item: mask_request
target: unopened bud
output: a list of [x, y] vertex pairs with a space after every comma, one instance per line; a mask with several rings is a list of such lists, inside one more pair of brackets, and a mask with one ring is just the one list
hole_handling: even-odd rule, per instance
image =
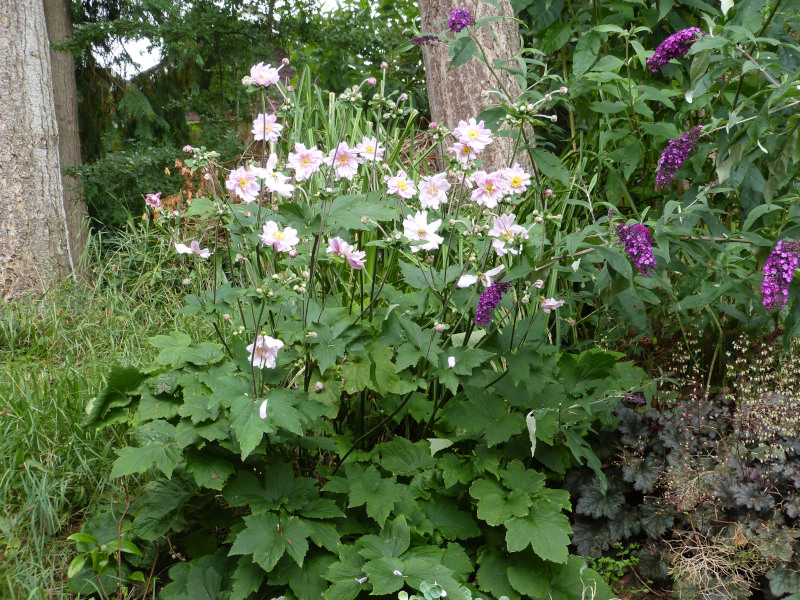
[[287, 87], [287, 91], [290, 93], [292, 93], [294, 90], [293, 86], [289, 85]]
[[446, 327], [444, 324], [440, 323], [436, 323], [434, 327], [434, 331], [441, 333], [445, 331]]
[[568, 88], [563, 86], [559, 89], [560, 94], [565, 94], [568, 92]]
[[553, 196], [554, 194], [553, 190], [548, 188], [549, 189], [545, 189], [544, 194], [548, 198]]
[[288, 253], [289, 257], [292, 258], [296, 258], [298, 255], [298, 253], [296, 249], [292, 248]]
[[408, 95], [405, 93], [401, 93], [399, 97], [399, 101], [404, 101], [408, 100]]
[[323, 391], [325, 387], [323, 382], [319, 381], [317, 381], [314, 388], [315, 393], [319, 393]]
[[288, 57], [284, 57], [282, 60], [282, 64], [285, 66], [288, 66], [290, 63], [290, 61]]
[[389, 66], [387, 62], [383, 61], [382, 63], [381, 61], [380, 67], [383, 71], [384, 70], [388, 69], [388, 65]]
[[371, 77], [367, 79], [367, 83], [372, 86], [376, 85], [377, 81], [375, 77]]

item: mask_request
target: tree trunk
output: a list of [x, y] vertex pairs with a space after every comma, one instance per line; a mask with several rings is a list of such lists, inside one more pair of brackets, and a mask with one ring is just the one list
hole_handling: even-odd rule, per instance
[[[500, 86], [485, 64], [476, 58], [449, 71], [448, 45], [423, 45], [423, 54], [432, 120], [444, 124], [452, 130], [460, 121], [475, 117], [488, 105], [495, 104], [500, 100], [496, 94], [484, 95], [483, 91], [500, 90]], [[481, 0], [466, 2], [455, 0], [419, 0], [422, 32], [437, 32], [447, 30], [447, 21], [452, 10], [459, 8], [469, 8], [475, 20], [494, 15], [514, 17], [514, 12], [509, 0], [499, 0], [500, 10]], [[519, 26], [510, 18], [492, 22], [488, 25], [494, 36], [485, 27], [478, 30], [477, 38], [485, 50], [490, 64], [494, 65], [496, 59], [507, 62], [520, 52]], [[495, 137], [494, 141], [481, 155], [484, 170], [490, 171], [509, 166], [513, 152], [514, 140], [504, 137]], [[493, 67], [495, 73], [510, 96], [510, 102], [516, 101], [522, 89], [515, 78], [507, 72]], [[527, 153], [519, 152], [513, 162], [518, 162], [525, 168], [531, 168]]]
[[0, 210], [3, 216], [0, 222], [0, 295], [7, 301], [29, 292], [44, 292], [55, 277], [69, 273], [73, 264], [66, 228], [58, 149], [58, 135], [53, 94], [48, 40], [42, 0], [0, 0], [0, 81], [0, 201]]
[[[77, 94], [74, 59], [70, 52], [57, 52], [51, 49], [50, 55], [55, 107], [59, 138], [59, 154], [61, 167], [81, 164], [81, 151], [79, 134]], [[77, 260], [81, 256], [87, 240], [88, 232], [87, 210], [82, 198], [79, 181], [72, 177], [62, 175], [62, 185], [64, 193], [64, 201], [72, 255]], [[45, 17], [49, 42], [59, 42], [70, 38], [73, 33], [73, 26], [70, 15], [70, 0], [44, 0]]]

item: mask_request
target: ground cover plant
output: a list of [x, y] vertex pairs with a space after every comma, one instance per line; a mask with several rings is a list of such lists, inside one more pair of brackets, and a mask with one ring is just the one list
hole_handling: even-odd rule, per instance
[[[181, 159], [194, 179], [183, 204], [165, 206], [157, 189], [147, 196], [147, 237], [166, 258], [131, 252], [118, 276], [125, 286], [170, 264], [167, 288], [186, 292], [181, 313], [199, 328], [165, 327], [148, 336], [154, 358], [110, 370], [107, 387], [87, 407], [85, 424], [125, 432], [125, 442], [114, 448], [115, 502], [94, 509], [75, 535], [68, 587], [80, 596], [238, 599], [275, 596], [350, 600], [363, 597], [612, 598], [611, 584], [659, 587], [679, 597], [746, 596], [760, 586], [779, 599], [797, 591], [792, 428], [780, 407], [793, 378], [791, 360], [779, 362], [762, 390], [729, 370], [742, 331], [770, 341], [766, 354], [792, 348], [800, 319], [794, 275], [798, 257], [797, 152], [797, 10], [792, 2], [715, 7], [693, 3], [648, 5], [515, 2], [530, 45], [507, 68], [524, 83], [520, 99], [492, 90], [499, 103], [453, 129], [423, 124], [406, 96], [387, 93], [392, 64], [338, 96], [320, 91], [303, 72], [290, 89], [279, 82], [278, 68], [261, 63], [238, 75], [257, 108], [240, 161], [221, 166], [213, 149], [187, 146]], [[491, 26], [462, 8], [418, 43], [449, 43], [454, 66], [483, 57], [474, 29]], [[499, 135], [516, 140], [507, 168], [486, 172], [480, 157]], [[658, 372], [681, 347], [688, 353], [687, 373]], [[748, 428], [754, 417], [770, 427], [767, 432]], [[769, 443], [784, 454], [766, 457]]]

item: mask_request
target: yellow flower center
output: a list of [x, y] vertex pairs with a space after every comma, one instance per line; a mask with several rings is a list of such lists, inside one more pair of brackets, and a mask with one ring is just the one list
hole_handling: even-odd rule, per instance
[[280, 231], [277, 231], [274, 236], [276, 240], [282, 241], [285, 239], [285, 235], [284, 232]]
[[477, 139], [479, 135], [478, 129], [474, 128], [468, 131], [468, 137], [471, 139]]
[[264, 127], [264, 131], [267, 132], [271, 131], [272, 127], [272, 125], [265, 123]]
[[369, 145], [365, 147], [365, 150], [367, 154], [374, 154], [375, 152], [375, 148], [373, 145]]
[[428, 191], [428, 194], [431, 195], [437, 195], [438, 193], [438, 189], [434, 187], [430, 187]]
[[462, 149], [462, 154], [467, 155], [470, 153], [470, 147], [468, 146], [464, 146]]
[[504, 230], [501, 234], [504, 239], [509, 240], [513, 237], [511, 233], [510, 232], [506, 230], [505, 232]]
[[347, 165], [349, 161], [347, 156], [345, 155], [341, 155], [338, 159], [339, 163], [342, 165]]
[[400, 180], [397, 184], [398, 189], [404, 191], [408, 189], [408, 185], [404, 180]]
[[309, 157], [305, 156], [303, 156], [300, 161], [303, 166], [309, 165], [311, 161]]
[[239, 181], [239, 183], [240, 187], [245, 188], [247, 187], [249, 183], [249, 179], [245, 177], [241, 177]]
[[511, 178], [510, 183], [511, 187], [515, 187], [513, 188], [520, 187], [522, 184], [522, 178], [518, 175], [516, 175]]
[[418, 229], [418, 234], [419, 236], [424, 238], [427, 236], [427, 232], [425, 229], [421, 228]]
[[491, 182], [487, 182], [484, 186], [484, 190], [487, 192], [492, 193], [494, 190], [495, 189], [493, 184]]

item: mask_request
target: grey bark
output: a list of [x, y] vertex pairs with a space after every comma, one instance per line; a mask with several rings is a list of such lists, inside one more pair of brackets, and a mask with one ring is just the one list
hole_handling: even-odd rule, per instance
[[[59, 155], [61, 167], [81, 164], [81, 153], [78, 123], [78, 110], [74, 58], [70, 52], [54, 51], [51, 47], [50, 54], [54, 99], [59, 138]], [[78, 180], [62, 174], [62, 183], [72, 255], [76, 260], [81, 256], [88, 237], [88, 223], [86, 206], [82, 199]], [[70, 15], [70, 0], [44, 0], [45, 17], [49, 42], [60, 42], [73, 36], [73, 26]]]
[[59, 159], [58, 136], [53, 95], [48, 39], [42, 0], [0, 0], [0, 86], [0, 212], [0, 294], [4, 300], [14, 299], [28, 292], [45, 292], [54, 278], [70, 273], [72, 263], [66, 227]]
[[[452, 130], [460, 121], [475, 117], [488, 105], [497, 104], [500, 99], [496, 94], [485, 95], [484, 91], [495, 90], [502, 91], [501, 86], [484, 63], [476, 58], [449, 71], [448, 45], [423, 45], [423, 55], [432, 120], [444, 124]], [[422, 32], [438, 32], [447, 31], [447, 20], [451, 11], [458, 8], [469, 8], [475, 20], [494, 15], [513, 17], [514, 13], [509, 0], [499, 0], [500, 10], [481, 0], [419, 0]], [[520, 52], [519, 26], [510, 17], [490, 23], [491, 34], [485, 27], [478, 30], [477, 37], [485, 51], [490, 64], [494, 65], [496, 60], [508, 61]], [[481, 155], [484, 170], [490, 171], [509, 166], [513, 151], [514, 141], [509, 138], [497, 138]], [[512, 101], [516, 101], [522, 91], [519, 83], [509, 72], [492, 67]], [[514, 161], [519, 163], [525, 168], [531, 168], [526, 154], [518, 152]]]

